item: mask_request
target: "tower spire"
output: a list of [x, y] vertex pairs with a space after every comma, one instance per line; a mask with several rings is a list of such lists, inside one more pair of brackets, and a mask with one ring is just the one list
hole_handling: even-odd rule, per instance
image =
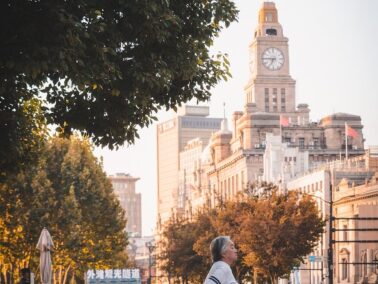
[[223, 118], [221, 124], [221, 132], [229, 132], [228, 128], [227, 121], [225, 113], [225, 105], [226, 105], [224, 101], [223, 104]]

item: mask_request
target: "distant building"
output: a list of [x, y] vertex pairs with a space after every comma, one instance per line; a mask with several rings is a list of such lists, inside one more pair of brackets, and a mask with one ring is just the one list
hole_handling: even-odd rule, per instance
[[129, 244], [127, 248], [127, 252], [131, 262], [133, 262], [136, 268], [140, 269], [141, 273], [142, 283], [146, 283], [149, 276], [151, 270], [151, 277], [156, 277], [156, 263], [155, 242], [153, 236], [146, 236], [144, 237], [129, 237]]
[[306, 172], [309, 168], [309, 151], [299, 149], [299, 147], [290, 147], [288, 143], [282, 142], [282, 139], [280, 135], [275, 136], [271, 133], [267, 133], [266, 140], [266, 146], [263, 161], [263, 175], [262, 180], [280, 185], [283, 190], [285, 189], [285, 183], [299, 174]]
[[135, 236], [142, 236], [142, 227], [141, 204], [141, 194], [135, 192], [135, 185], [139, 178], [133, 177], [128, 174], [124, 173], [116, 173], [118, 174], [108, 176], [111, 181], [114, 191], [118, 198], [122, 207], [126, 212], [127, 221], [126, 230], [130, 235]]
[[157, 208], [158, 216], [157, 220], [159, 225], [165, 222], [173, 215], [177, 213], [179, 200], [179, 177], [178, 173], [180, 169], [180, 158], [179, 153], [183, 151], [187, 142], [195, 138], [207, 143], [212, 133], [220, 129], [221, 119], [217, 118], [208, 118], [209, 112], [209, 107], [201, 106], [182, 106], [178, 111], [174, 118], [162, 123], [158, 124], [157, 129], [157, 157], [158, 179], [158, 199]]

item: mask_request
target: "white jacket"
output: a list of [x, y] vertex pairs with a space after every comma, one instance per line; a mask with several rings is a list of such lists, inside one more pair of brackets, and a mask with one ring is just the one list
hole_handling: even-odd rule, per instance
[[237, 284], [237, 282], [234, 277], [232, 271], [230, 267], [226, 262], [222, 261], [218, 261], [214, 263], [213, 264], [204, 282], [204, 284]]

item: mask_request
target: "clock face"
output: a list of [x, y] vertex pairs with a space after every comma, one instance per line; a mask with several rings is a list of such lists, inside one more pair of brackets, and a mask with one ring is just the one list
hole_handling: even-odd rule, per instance
[[270, 70], [278, 70], [283, 66], [284, 60], [284, 56], [281, 50], [278, 49], [273, 47], [270, 47], [265, 50], [262, 55], [262, 62], [266, 68], [268, 68]]

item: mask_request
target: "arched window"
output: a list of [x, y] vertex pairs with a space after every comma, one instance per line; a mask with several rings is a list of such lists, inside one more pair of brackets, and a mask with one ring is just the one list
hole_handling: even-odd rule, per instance
[[362, 275], [360, 276], [367, 276], [367, 255], [366, 251], [365, 251], [362, 256], [362, 261], [360, 262], [365, 263], [362, 266]]
[[343, 258], [342, 261], [341, 267], [342, 265], [341, 272], [341, 278], [342, 280], [346, 280], [348, 277], [348, 260], [345, 258]]
[[341, 280], [348, 280], [349, 278], [349, 267], [350, 252], [345, 248], [344, 248], [339, 251], [339, 255], [340, 273], [339, 277], [340, 275]]

